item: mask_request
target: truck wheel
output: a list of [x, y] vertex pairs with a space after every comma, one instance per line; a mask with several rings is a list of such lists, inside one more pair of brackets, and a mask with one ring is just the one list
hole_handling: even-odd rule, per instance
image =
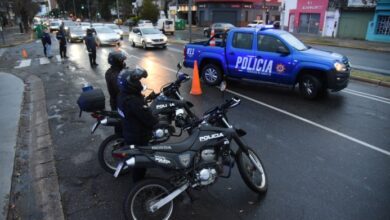
[[201, 76], [204, 82], [208, 85], [213, 86], [218, 85], [221, 83], [222, 79], [222, 72], [219, 66], [215, 64], [211, 63], [212, 64], [206, 64], [202, 69]]
[[299, 83], [300, 92], [303, 97], [307, 99], [315, 99], [319, 94], [322, 90], [322, 84], [320, 80], [316, 77], [312, 75], [303, 75], [300, 80]]
[[145, 41], [142, 42], [143, 49], [147, 50], [147, 47]]

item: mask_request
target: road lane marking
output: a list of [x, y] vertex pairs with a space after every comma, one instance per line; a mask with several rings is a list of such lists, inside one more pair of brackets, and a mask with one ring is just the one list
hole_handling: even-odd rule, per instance
[[[299, 120], [319, 128], [349, 140], [356, 143], [373, 150], [379, 152], [388, 156], [390, 156], [390, 151], [385, 150], [379, 147], [377, 147], [368, 143], [355, 138], [330, 128], [322, 125], [315, 122], [294, 114], [282, 109], [276, 107], [257, 100], [237, 92], [227, 89], [226, 91], [232, 94], [237, 95], [255, 103], [271, 109]], [[172, 69], [161, 64], [157, 63], [160, 67], [175, 73], [177, 72], [176, 70]], [[130, 55], [127, 53], [130, 59], [131, 57], [140, 60], [143, 58], [134, 55]]]
[[43, 65], [51, 63], [50, 62], [48, 58], [44, 57], [40, 58], [39, 59], [40, 65]]
[[289, 116], [307, 123], [319, 128], [320, 128], [329, 132], [345, 138], [349, 140], [381, 153], [386, 154], [384, 155], [390, 156], [390, 152], [375, 146], [368, 143], [352, 137], [348, 135], [342, 133], [328, 127], [322, 125], [315, 122], [302, 117], [294, 114], [282, 109], [273, 106], [257, 100], [237, 92], [227, 89], [226, 91], [239, 96], [263, 106], [279, 112]]
[[390, 101], [382, 100], [384, 99], [377, 98], [370, 96], [365, 95], [358, 93], [348, 91], [344, 91], [342, 92], [357, 96], [369, 99], [380, 102], [387, 104], [390, 104]]
[[4, 53], [6, 50], [7, 49], [1, 48], [0, 51], [0, 59], [1, 57]]
[[61, 62], [62, 60], [61, 56], [60, 55], [56, 55], [57, 62]]
[[22, 68], [26, 67], [31, 65], [31, 59], [27, 59], [25, 60], [21, 60], [20, 64], [19, 65], [14, 67], [15, 69]]
[[354, 90], [350, 89], [346, 89], [341, 91], [347, 91], [355, 93], [369, 97], [374, 98], [381, 99], [381, 100], [390, 102], [390, 99], [385, 97], [378, 96], [367, 93], [361, 92]]

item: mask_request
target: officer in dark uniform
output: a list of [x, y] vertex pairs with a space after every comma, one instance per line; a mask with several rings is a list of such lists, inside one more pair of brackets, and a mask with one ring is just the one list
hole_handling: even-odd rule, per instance
[[111, 110], [116, 111], [117, 107], [116, 103], [117, 101], [117, 97], [119, 93], [119, 89], [117, 84], [118, 78], [119, 73], [126, 67], [126, 62], [125, 64], [126, 56], [120, 51], [115, 51], [108, 54], [108, 63], [112, 66], [106, 71], [105, 76], [107, 87], [110, 97], [110, 102]]
[[61, 58], [68, 58], [66, 54], [67, 50], [67, 46], [66, 35], [64, 28], [64, 23], [62, 23], [60, 27], [60, 30], [57, 32], [56, 37], [59, 42], [59, 49]]
[[[117, 104], [118, 112], [122, 118], [122, 127], [123, 131], [122, 133], [127, 145], [147, 145], [152, 136], [153, 127], [158, 124], [158, 120], [147, 105], [142, 94], [143, 87], [140, 80], [147, 77], [147, 72], [143, 69], [138, 67], [134, 70], [130, 70], [126, 68], [122, 70], [118, 77], [118, 84], [120, 92], [117, 98]], [[143, 178], [146, 172], [146, 168], [133, 168], [133, 181], [135, 182]]]
[[88, 30], [87, 28], [87, 35], [85, 38], [85, 42], [89, 56], [90, 63], [91, 67], [94, 67], [98, 65], [96, 62], [96, 49], [97, 45], [95, 37], [93, 35], [93, 31], [90, 27]]

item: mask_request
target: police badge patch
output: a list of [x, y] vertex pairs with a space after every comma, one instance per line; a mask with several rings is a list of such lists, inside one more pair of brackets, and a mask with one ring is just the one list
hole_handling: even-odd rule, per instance
[[285, 72], [285, 66], [282, 64], [277, 64], [276, 69], [276, 70], [278, 73], [282, 73]]

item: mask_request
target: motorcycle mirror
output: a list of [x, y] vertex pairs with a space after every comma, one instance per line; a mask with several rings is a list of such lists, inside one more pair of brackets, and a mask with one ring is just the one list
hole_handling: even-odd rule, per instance
[[182, 67], [182, 62], [180, 62], [177, 64], [177, 68], [180, 70]]
[[226, 90], [227, 84], [225, 80], [223, 80], [220, 85], [219, 88], [220, 86], [220, 91], [223, 92]]

